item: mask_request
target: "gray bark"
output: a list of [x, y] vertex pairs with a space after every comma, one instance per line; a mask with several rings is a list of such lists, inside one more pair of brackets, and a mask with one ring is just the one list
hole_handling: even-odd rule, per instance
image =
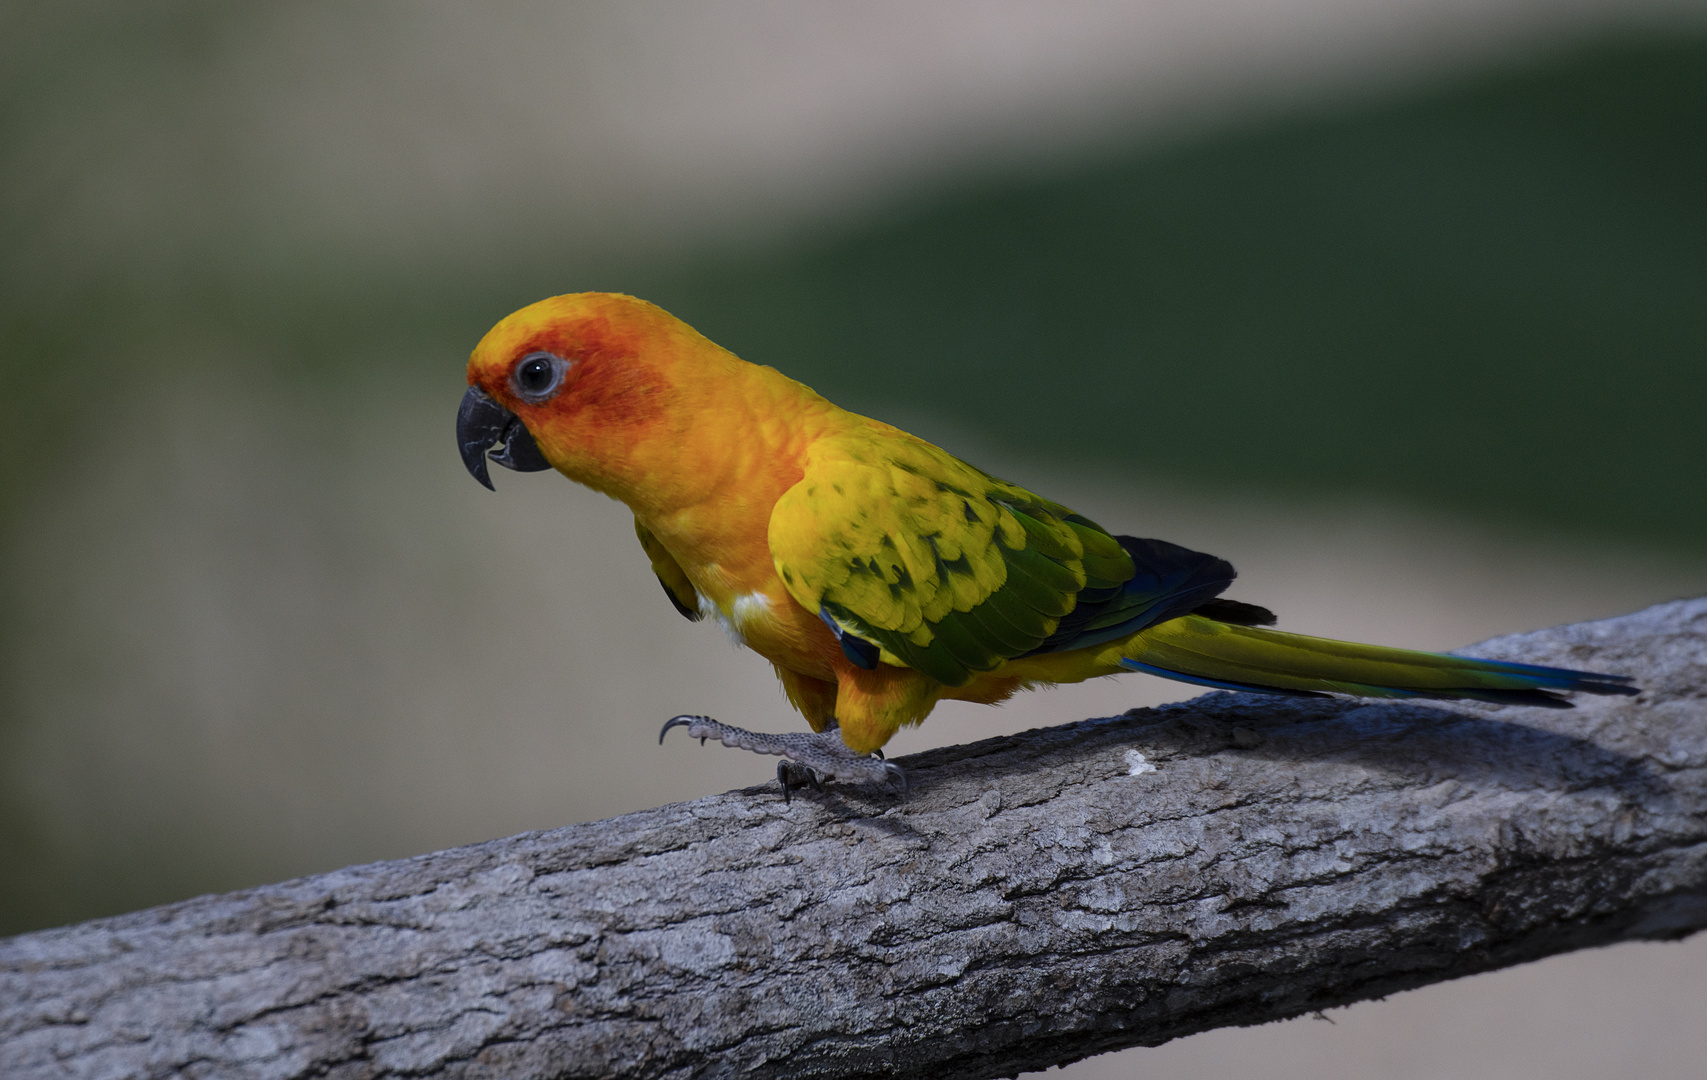
[[0, 1076], [993, 1077], [1227, 1025], [1260, 1023], [1595, 944], [1683, 936], [1707, 924], [1707, 598], [1664, 605], [1630, 616], [1485, 642], [1475, 654], [1633, 674], [1646, 691], [1638, 698], [1579, 698], [1576, 710], [1208, 695], [1191, 702], [930, 752], [911, 758], [912, 798], [837, 787], [784, 804], [772, 786], [15, 937], [0, 944]]

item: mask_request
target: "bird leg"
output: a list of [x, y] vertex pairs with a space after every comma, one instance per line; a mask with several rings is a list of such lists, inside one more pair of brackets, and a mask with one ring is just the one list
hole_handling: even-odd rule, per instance
[[728, 725], [704, 716], [680, 715], [667, 721], [660, 732], [660, 745], [669, 730], [679, 726], [686, 727], [690, 737], [699, 738], [702, 744], [714, 737], [723, 745], [786, 758], [778, 766], [778, 778], [786, 802], [793, 787], [809, 786], [819, 790], [824, 779], [879, 785], [894, 783], [906, 794], [908, 786], [905, 772], [898, 766], [873, 756], [856, 754], [846, 746], [834, 724], [822, 732], [757, 733]]

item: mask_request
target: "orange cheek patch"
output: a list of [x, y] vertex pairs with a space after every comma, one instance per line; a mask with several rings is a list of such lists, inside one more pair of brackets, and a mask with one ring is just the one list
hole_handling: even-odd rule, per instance
[[637, 426], [655, 418], [664, 410], [668, 384], [656, 373], [626, 358], [601, 357], [589, 360], [584, 366], [571, 392], [562, 396], [565, 402], [588, 418], [608, 428], [620, 428]]
[[[591, 454], [606, 462], [625, 459], [633, 449], [647, 441], [654, 423], [665, 417], [669, 409], [670, 385], [659, 373], [630, 354], [592, 353], [585, 350], [567, 356], [571, 363], [562, 389], [551, 401], [538, 406], [514, 401], [510, 394], [507, 401], [541, 441], [564, 451], [571, 447], [579, 448], [572, 456]], [[550, 348], [553, 343], [542, 333], [528, 343], [535, 348]]]
[[[598, 422], [615, 426], [626, 425], [656, 413], [655, 392], [665, 384], [638, 361], [643, 335], [636, 328], [618, 328], [606, 317], [594, 316], [539, 327], [507, 348], [505, 364], [487, 373], [498, 384], [488, 389], [501, 394], [505, 403], [519, 412], [577, 417], [579, 423], [593, 418], [584, 414], [596, 412]], [[570, 362], [563, 390], [546, 406], [529, 406], [513, 400], [508, 384], [509, 371], [523, 357], [539, 351], [552, 353]]]

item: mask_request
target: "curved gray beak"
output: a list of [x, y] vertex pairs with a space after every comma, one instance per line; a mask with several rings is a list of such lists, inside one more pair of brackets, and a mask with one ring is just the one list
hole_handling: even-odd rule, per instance
[[[457, 417], [457, 437], [462, 460], [471, 475], [490, 490], [495, 490], [488, 472], [487, 459], [514, 471], [525, 472], [543, 471], [551, 468], [526, 428], [517, 417], [476, 387], [470, 387], [462, 398]], [[491, 447], [500, 442], [504, 444], [501, 450], [489, 452]]]

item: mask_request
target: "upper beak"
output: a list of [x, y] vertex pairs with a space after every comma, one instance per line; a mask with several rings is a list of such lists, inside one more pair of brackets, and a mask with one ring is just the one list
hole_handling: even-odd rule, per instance
[[[552, 467], [541, 453], [528, 430], [514, 414], [500, 405], [478, 388], [470, 386], [462, 399], [457, 417], [457, 436], [462, 460], [472, 476], [490, 490], [495, 490], [490, 478], [486, 462], [489, 455], [493, 462], [517, 472], [543, 471]], [[489, 449], [498, 442], [505, 444], [501, 450], [488, 454]]]

